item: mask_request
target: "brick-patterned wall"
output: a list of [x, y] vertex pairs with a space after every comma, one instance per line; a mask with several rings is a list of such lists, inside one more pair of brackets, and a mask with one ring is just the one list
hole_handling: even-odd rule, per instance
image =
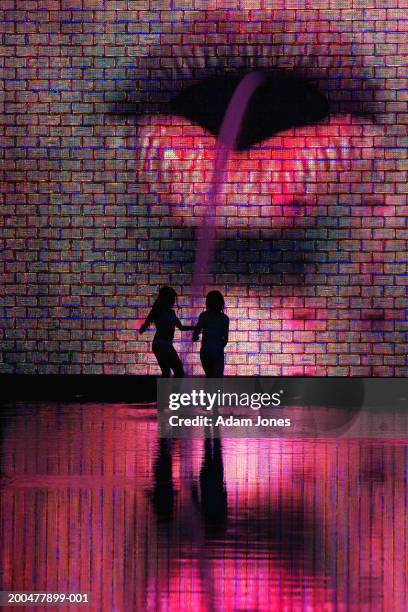
[[[182, 89], [204, 77], [241, 70], [280, 69], [310, 79], [329, 100], [331, 116], [316, 125], [294, 128], [230, 155], [217, 211], [217, 242], [208, 285], [225, 293], [232, 335], [227, 350], [227, 374], [342, 375], [407, 376], [407, 89], [408, 21], [405, 0], [322, 0], [308, 4], [303, 0], [242, 0], [238, 2], [103, 0], [2, 0], [0, 7], [1, 141], [1, 233], [2, 261], [0, 373], [159, 373], [150, 348], [152, 332], [136, 333], [161, 284], [171, 284], [179, 291], [179, 316], [187, 323], [200, 313], [201, 305], [191, 303], [191, 283], [196, 251], [196, 228], [205, 221], [205, 206], [214, 164], [215, 139], [194, 121], [169, 114], [169, 102]], [[200, 371], [197, 346], [192, 346], [189, 334], [177, 335], [177, 344], [189, 371]]]

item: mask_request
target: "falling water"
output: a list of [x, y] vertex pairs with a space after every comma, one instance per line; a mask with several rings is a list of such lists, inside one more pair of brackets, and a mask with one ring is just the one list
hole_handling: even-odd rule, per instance
[[265, 82], [266, 76], [260, 72], [252, 72], [244, 77], [236, 88], [228, 106], [222, 124], [216, 146], [216, 153], [215, 164], [210, 189], [206, 199], [204, 217], [198, 232], [198, 240], [195, 265], [192, 284], [193, 297], [199, 297], [206, 280], [213, 250], [216, 226], [216, 213], [219, 194], [223, 181], [223, 177], [230, 153], [235, 148], [239, 136], [245, 113], [251, 98], [256, 89]]
[[223, 183], [224, 174], [230, 154], [236, 146], [247, 108], [253, 94], [266, 80], [266, 75], [260, 72], [253, 72], [244, 76], [235, 90], [227, 108], [221, 127], [216, 146], [215, 164], [210, 187], [206, 200], [204, 214], [198, 233], [196, 256], [192, 282], [192, 288], [191, 307], [195, 306], [195, 298], [202, 298], [207, 278], [214, 247], [216, 228], [216, 214], [220, 191]]

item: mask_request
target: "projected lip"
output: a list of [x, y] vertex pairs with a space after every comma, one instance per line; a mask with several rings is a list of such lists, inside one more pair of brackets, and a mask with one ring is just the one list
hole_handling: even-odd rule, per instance
[[[243, 219], [262, 219], [264, 226], [274, 227], [291, 226], [301, 217], [312, 215], [320, 197], [327, 196], [329, 184], [338, 185], [338, 189], [356, 179], [351, 175], [353, 160], [367, 160], [366, 182], [370, 180], [370, 160], [373, 156], [375, 138], [378, 134], [378, 128], [374, 127], [370, 120], [348, 116], [332, 117], [325, 123], [286, 130], [247, 150], [231, 152], [225, 173], [216, 214], [217, 227], [222, 228], [242, 227]], [[179, 116], [157, 116], [147, 118], [142, 122], [139, 159], [140, 181], [145, 183], [156, 204], [170, 206], [173, 222], [195, 227], [200, 224], [204, 213], [206, 196], [210, 187], [216, 152], [216, 138], [203, 128]], [[241, 209], [243, 217], [238, 216]]]
[[[218, 182], [216, 206], [211, 205], [217, 227], [242, 227], [241, 209], [247, 218], [269, 219], [271, 227], [290, 226], [294, 218], [313, 216], [312, 207], [316, 207], [318, 197], [330, 193], [328, 186], [355, 181], [351, 173], [353, 160], [369, 159], [374, 149], [374, 137], [378, 131], [367, 117], [348, 115], [329, 116], [329, 102], [312, 83], [291, 73], [276, 71], [241, 74], [233, 73], [205, 79], [192, 85], [173, 98], [170, 116], [147, 117], [142, 121], [141, 180], [149, 185], [149, 192], [155, 195], [159, 203], [172, 206], [172, 217], [184, 219], [184, 224], [197, 226], [208, 216], [208, 198], [214, 178]], [[230, 106], [242, 84], [254, 75], [258, 80], [258, 84], [248, 97], [233, 145], [228, 143], [228, 158], [220, 176], [216, 170], [217, 150], [225, 144], [219, 141], [225, 134], [224, 120], [239, 110]]]

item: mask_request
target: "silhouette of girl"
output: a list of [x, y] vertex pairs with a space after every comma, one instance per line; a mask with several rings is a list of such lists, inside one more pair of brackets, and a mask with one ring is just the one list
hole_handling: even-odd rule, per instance
[[160, 289], [156, 300], [150, 312], [145, 321], [140, 327], [139, 332], [144, 333], [151, 323], [155, 323], [156, 331], [152, 344], [152, 350], [162, 371], [162, 376], [168, 378], [171, 374], [171, 369], [176, 377], [180, 378], [184, 376], [184, 371], [182, 363], [173, 345], [175, 327], [181, 330], [186, 331], [193, 330], [194, 326], [186, 326], [182, 324], [173, 309], [177, 297], [177, 293], [173, 288], [165, 286]]
[[207, 377], [222, 377], [224, 370], [224, 349], [228, 341], [229, 321], [228, 316], [224, 314], [224, 299], [222, 295], [219, 291], [214, 290], [208, 293], [206, 297], [206, 311], [200, 314], [197, 324], [194, 329], [193, 341], [198, 341], [200, 332], [202, 332], [202, 343], [200, 353], [200, 357], [203, 368]]

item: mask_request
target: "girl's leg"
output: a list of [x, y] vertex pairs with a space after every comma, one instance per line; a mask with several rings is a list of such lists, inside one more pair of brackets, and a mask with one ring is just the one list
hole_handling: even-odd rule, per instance
[[222, 348], [217, 346], [213, 347], [209, 347], [201, 350], [200, 355], [202, 365], [207, 377], [211, 377], [218, 378], [223, 377], [224, 367], [224, 352]]
[[200, 358], [202, 366], [206, 375], [206, 377], [212, 377], [212, 362], [211, 355], [209, 355], [207, 351], [201, 349], [200, 354]]
[[214, 357], [213, 375], [215, 378], [219, 378], [223, 377], [224, 373], [224, 363], [225, 365], [224, 356], [224, 351], [219, 351]]
[[153, 346], [153, 352], [157, 360], [159, 366], [162, 372], [162, 377], [167, 378], [171, 376], [170, 362], [168, 353], [168, 349], [158, 346]]
[[170, 352], [169, 353], [169, 361], [170, 367], [173, 371], [176, 378], [183, 378], [185, 375], [183, 366], [180, 358], [177, 352], [172, 345]]

